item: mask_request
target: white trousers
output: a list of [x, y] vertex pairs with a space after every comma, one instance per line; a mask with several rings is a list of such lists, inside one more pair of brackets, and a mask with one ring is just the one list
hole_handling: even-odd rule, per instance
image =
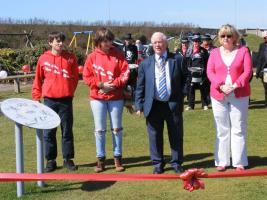
[[230, 166], [230, 157], [232, 157], [232, 167], [246, 166], [248, 165], [247, 152], [246, 147], [247, 127], [247, 123], [248, 107], [249, 97], [245, 97], [237, 98], [233, 95], [225, 97], [221, 102], [211, 97], [212, 102], [212, 106], [215, 122], [215, 126], [217, 134], [216, 136], [215, 155], [215, 166]]

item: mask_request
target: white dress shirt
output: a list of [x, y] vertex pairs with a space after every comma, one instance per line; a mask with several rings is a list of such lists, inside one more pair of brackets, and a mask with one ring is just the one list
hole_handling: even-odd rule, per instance
[[168, 101], [171, 93], [170, 75], [169, 70], [169, 64], [167, 58], [167, 52], [165, 52], [162, 56], [164, 57], [165, 61], [166, 61], [164, 66], [165, 68], [166, 78], [167, 96], [165, 99], [160, 99], [158, 95], [159, 87], [159, 80], [162, 73], [159, 69], [160, 61], [160, 55], [155, 54], [155, 88], [155, 99], [159, 100], [160, 101]]

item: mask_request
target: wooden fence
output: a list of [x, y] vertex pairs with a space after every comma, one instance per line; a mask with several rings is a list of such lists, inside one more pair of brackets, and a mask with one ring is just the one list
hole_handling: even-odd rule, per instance
[[22, 80], [28, 79], [30, 78], [34, 78], [35, 74], [28, 74], [24, 75], [20, 75], [8, 76], [5, 78], [0, 79], [0, 81], [6, 81], [13, 80], [14, 86], [14, 92], [16, 93], [20, 93], [21, 89], [20, 91], [20, 85]]

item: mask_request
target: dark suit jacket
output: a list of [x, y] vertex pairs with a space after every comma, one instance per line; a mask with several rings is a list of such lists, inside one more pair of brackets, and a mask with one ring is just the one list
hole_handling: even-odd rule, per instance
[[265, 43], [261, 43], [259, 47], [258, 56], [256, 65], [257, 67], [256, 71], [256, 75], [257, 77], [261, 77], [261, 79], [263, 74], [260, 72], [265, 68], [267, 68], [267, 62], [265, 54], [265, 48], [266, 44]]
[[[151, 110], [155, 92], [155, 55], [151, 55], [146, 59], [139, 65], [138, 74], [137, 84], [135, 96], [135, 107], [137, 111], [139, 110], [144, 112], [144, 116], [147, 117]], [[183, 102], [185, 91], [185, 85], [186, 79], [183, 72], [182, 67], [182, 58], [181, 56], [168, 53], [167, 60], [168, 58], [170, 76], [171, 88], [171, 94], [168, 103], [171, 111], [178, 113], [183, 111]]]

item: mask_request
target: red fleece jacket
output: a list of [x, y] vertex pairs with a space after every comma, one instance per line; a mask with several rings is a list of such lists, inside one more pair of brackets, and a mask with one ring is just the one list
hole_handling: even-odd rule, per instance
[[[127, 82], [129, 77], [130, 72], [128, 68], [128, 64], [124, 57], [123, 53], [114, 47], [110, 50], [109, 54], [107, 54], [97, 47], [87, 58], [85, 64], [83, 74], [83, 78], [85, 82], [90, 88], [90, 96], [92, 99], [107, 100], [116, 100], [123, 99], [123, 89]], [[99, 93], [99, 89], [98, 86], [99, 82], [111, 82], [115, 85], [116, 89], [105, 94]]]
[[66, 51], [62, 51], [60, 55], [52, 55], [51, 51], [47, 51], [41, 55], [38, 61], [36, 68], [36, 74], [33, 85], [32, 90], [32, 96], [33, 100], [40, 100], [41, 97], [60, 98], [69, 97], [73, 97], [78, 81], [78, 67], [77, 60], [74, 54], [70, 53]]

